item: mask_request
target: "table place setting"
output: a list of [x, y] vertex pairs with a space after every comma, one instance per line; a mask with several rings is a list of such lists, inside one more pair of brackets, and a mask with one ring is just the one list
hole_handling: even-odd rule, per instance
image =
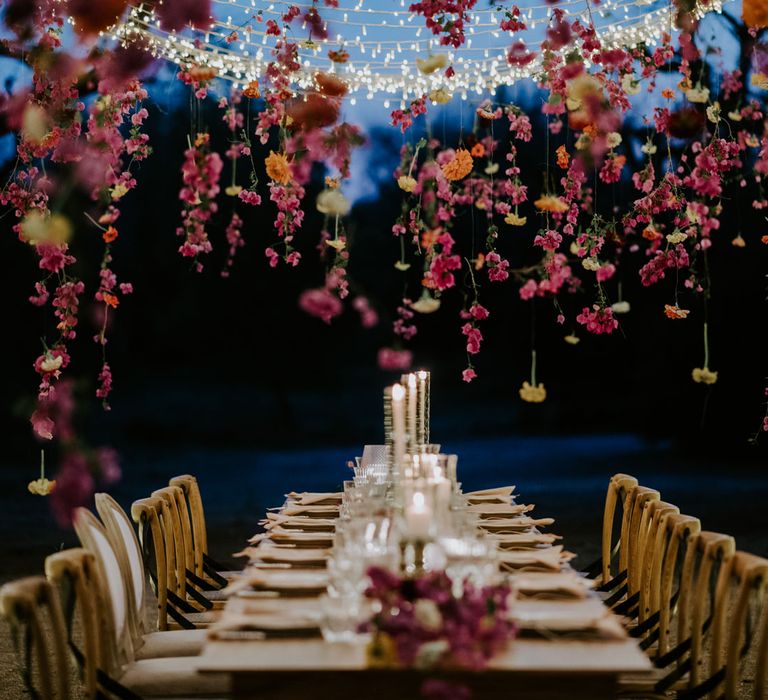
[[[343, 490], [334, 492], [288, 491], [284, 504], [269, 509], [260, 524], [264, 531], [250, 537], [248, 546], [235, 555], [249, 560], [245, 570], [226, 588], [228, 599], [221, 617], [208, 631], [209, 640], [200, 661], [200, 671], [230, 672], [235, 690], [247, 697], [263, 686], [270, 674], [288, 669], [277, 648], [303, 655], [296, 659], [296, 672], [331, 673], [340, 669], [364, 671], [417, 671], [422, 679], [445, 673], [462, 674], [462, 683], [476, 684], [477, 673], [490, 668], [512, 674], [526, 671], [522, 660], [535, 651], [553, 657], [550, 670], [555, 679], [572, 667], [569, 652], [587, 643], [604, 662], [606, 684], [621, 670], [643, 671], [648, 661], [593, 590], [593, 583], [570, 566], [576, 555], [563, 547], [561, 535], [540, 531], [556, 522], [550, 517], [531, 518], [535, 505], [519, 503], [515, 485], [504, 485], [463, 493], [458, 475], [458, 456], [440, 453], [440, 446], [430, 442], [423, 407], [429, 399], [418, 394], [428, 384], [408, 375], [384, 392], [385, 444], [365, 446], [362, 456], [348, 462], [353, 477], [343, 481]], [[342, 682], [355, 685], [352, 676]]]

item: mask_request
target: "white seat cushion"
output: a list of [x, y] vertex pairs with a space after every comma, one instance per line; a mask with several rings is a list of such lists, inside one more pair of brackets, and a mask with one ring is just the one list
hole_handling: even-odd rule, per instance
[[199, 674], [196, 667], [198, 660], [194, 657], [170, 657], [168, 658], [145, 659], [129, 664], [119, 682], [134, 692], [144, 697], [177, 697], [190, 698], [223, 696], [230, 693], [230, 682], [227, 674]]
[[136, 659], [146, 659], [168, 657], [176, 657], [195, 656], [200, 653], [205, 642], [207, 634], [205, 629], [196, 629], [194, 630], [179, 630], [152, 632], [143, 636], [143, 644], [136, 654]]

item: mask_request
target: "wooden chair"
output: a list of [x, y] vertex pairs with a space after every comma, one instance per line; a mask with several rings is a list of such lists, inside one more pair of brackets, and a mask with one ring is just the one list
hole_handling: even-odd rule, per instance
[[[702, 697], [739, 700], [739, 689], [744, 667], [743, 662], [755, 640], [757, 623], [752, 617], [754, 605], [764, 617], [768, 608], [768, 560], [745, 552], [736, 552], [730, 560], [729, 565], [721, 570], [717, 586], [722, 589], [717, 605], [712, 638], [712, 652], [710, 658], [709, 677], [686, 694], [686, 700]], [[764, 656], [757, 659], [757, 675], [764, 678], [767, 660]], [[763, 700], [762, 691], [756, 683], [754, 697], [758, 700]]]
[[228, 584], [228, 580], [241, 572], [229, 571], [209, 555], [207, 530], [201, 494], [197, 480], [193, 475], [186, 474], [170, 478], [169, 485], [181, 488], [186, 498], [191, 525], [194, 552], [195, 572], [200, 578], [207, 579], [217, 588], [223, 588]]
[[[96, 564], [90, 573], [80, 570], [89, 560], [78, 550], [67, 550], [57, 555], [58, 560], [47, 567], [54, 582], [63, 586], [73, 579], [87, 581], [88, 587], [75, 587], [78, 598], [78, 608], [84, 617], [82, 628], [84, 639], [83, 665], [88, 668], [94, 667], [100, 697], [115, 697], [124, 700], [136, 700], [153, 697], [172, 698], [220, 697], [229, 693], [229, 679], [221, 675], [197, 674], [195, 657], [171, 657], [135, 660], [117, 646], [124, 642], [114, 618], [115, 607], [109, 603], [111, 588], [102, 575], [104, 571], [114, 577], [111, 567], [99, 562], [99, 553], [92, 557]], [[78, 529], [88, 531], [98, 522], [89, 511], [81, 508], [75, 514], [75, 524]], [[85, 624], [85, 620], [96, 620], [97, 624]], [[96, 534], [93, 538], [97, 543], [100, 537]], [[95, 655], [87, 652], [96, 649]], [[121, 660], [114, 666], [114, 660]]]
[[614, 543], [614, 533], [616, 529], [616, 515], [618, 506], [622, 508], [621, 518], [619, 522], [619, 528], [627, 514], [622, 510], [629, 489], [637, 485], [637, 479], [631, 476], [619, 473], [612, 476], [609, 480], [603, 511], [601, 540], [601, 552], [600, 557], [586, 567], [582, 572], [586, 576], [595, 580], [598, 590], [609, 591], [616, 587], [623, 581], [623, 576], [620, 581], [616, 578], [621, 572], [613, 565], [616, 560], [622, 545], [619, 529], [619, 535]]
[[624, 511], [624, 516], [622, 520], [621, 539], [622, 544], [619, 554], [619, 569], [622, 580], [620, 586], [611, 592], [610, 596], [605, 599], [605, 603], [619, 614], [629, 616], [638, 603], [639, 595], [639, 584], [637, 584], [637, 572], [642, 570], [642, 563], [638, 557], [637, 552], [641, 537], [642, 528], [647, 527], [648, 521], [643, 519], [643, 513], [650, 503], [660, 500], [660, 494], [656, 490], [641, 486], [634, 486], [629, 488], [623, 507]]
[[[705, 644], [711, 635], [714, 612], [723, 593], [723, 587], [713, 585], [733, 555], [735, 544], [732, 537], [710, 532], [700, 532], [698, 520], [689, 516], [668, 513], [663, 517], [664, 523], [658, 537], [667, 540], [658, 592], [660, 606], [657, 613], [645, 618], [650, 623], [641, 623], [629, 633], [638, 636], [654, 637], [658, 640], [657, 647], [651, 655], [657, 670], [651, 675], [622, 677], [620, 684], [620, 695], [635, 698], [666, 698], [668, 691], [694, 687], [699, 681], [700, 669], [705, 662]], [[679, 588], [676, 593], [671, 592], [677, 579]], [[654, 596], [651, 592], [649, 599], [653, 606]], [[658, 625], [650, 635], [653, 624]]]
[[57, 592], [43, 576], [36, 576], [9, 582], [0, 588], [0, 613], [8, 621], [17, 651], [21, 651], [20, 646], [26, 650], [25, 654], [17, 654], [22, 664], [21, 672], [28, 690], [42, 700], [69, 700], [72, 696], [70, 684], [70, 668], [66, 646], [65, 625]]
[[[103, 620], [97, 613], [97, 606], [107, 604], [103, 599], [94, 604], [82, 605], [82, 601], [101, 594], [96, 561], [93, 553], [81, 548], [61, 551], [49, 556], [45, 559], [45, 572], [48, 579], [61, 593], [69, 649], [80, 670], [84, 693], [87, 700], [95, 700], [98, 695], [98, 669], [108, 666], [108, 662], [104, 657], [106, 650], [98, 643], [100, 635], [103, 631], [98, 630]], [[83, 631], [82, 637], [84, 645], [82, 650], [76, 646], [72, 636], [73, 620], [77, 603], [81, 602], [80, 619]]]
[[107, 533], [120, 565], [127, 593], [127, 601], [129, 624], [134, 651], [137, 658], [156, 658], [170, 656], [188, 656], [200, 654], [206, 638], [205, 630], [181, 630], [153, 632], [148, 629], [145, 612], [148, 595], [142, 549], [130, 520], [125, 512], [115, 500], [105, 493], [97, 493], [95, 497], [96, 507], [105, 525]]
[[218, 613], [214, 611], [199, 612], [186, 598], [186, 577], [179, 578], [179, 568], [177, 564], [177, 554], [179, 550], [174, 539], [174, 521], [168, 499], [159, 495], [134, 502], [131, 509], [131, 517], [137, 525], [145, 563], [158, 601], [158, 629], [164, 631], [174, 626], [189, 630], [209, 624], [218, 618]]

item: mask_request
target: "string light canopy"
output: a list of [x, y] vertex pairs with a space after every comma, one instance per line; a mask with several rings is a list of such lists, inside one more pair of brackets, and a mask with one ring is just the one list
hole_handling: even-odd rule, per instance
[[[298, 44], [301, 68], [291, 75], [297, 88], [311, 88], [319, 71], [334, 74], [346, 83], [350, 93], [361, 93], [370, 99], [380, 94], [403, 100], [423, 95], [460, 96], [466, 100], [470, 93], [484, 94], [541, 72], [541, 56], [536, 52], [555, 11], [560, 9], [569, 20], [579, 19], [586, 25], [593, 24], [604, 48], [653, 45], [663, 32], [673, 30], [675, 5], [667, 0], [605, 0], [598, 4], [591, 0], [564, 0], [556, 4], [521, 0], [518, 5], [525, 30], [511, 32], [500, 27], [512, 3], [473, 9], [465, 31], [466, 40], [460, 48], [444, 47], [426, 26], [422, 17], [408, 9], [410, 1], [339, 0], [337, 8], [309, 3], [291, 3], [301, 14], [291, 24], [282, 21], [289, 4], [249, 0], [213, 0], [214, 18], [210, 26], [166, 32], [151, 6], [132, 6], [126, 18], [111, 30], [112, 36], [123, 44], [137, 43], [155, 55], [185, 67], [192, 65], [213, 69], [218, 76], [242, 86], [261, 78], [272, 57], [276, 42], [285, 39]], [[527, 65], [510, 65], [506, 56], [512, 42], [522, 42], [534, 56]], [[711, 11], [721, 12], [723, 0], [697, 0], [692, 14], [696, 19]], [[322, 13], [319, 22], [312, 23], [312, 10]], [[559, 49], [564, 55], [571, 47]]]

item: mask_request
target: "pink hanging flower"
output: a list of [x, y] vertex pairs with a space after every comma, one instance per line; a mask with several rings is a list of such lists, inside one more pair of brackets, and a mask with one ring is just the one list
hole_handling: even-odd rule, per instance
[[578, 323], [585, 326], [587, 331], [594, 334], [611, 334], [618, 326], [618, 322], [613, 315], [613, 310], [609, 307], [601, 307], [596, 303], [591, 310], [587, 307], [583, 308], [582, 312], [576, 319]]
[[377, 360], [379, 368], [386, 371], [407, 371], [412, 365], [413, 357], [411, 351], [406, 349], [382, 348], [378, 350]]
[[325, 288], [317, 288], [304, 291], [299, 298], [299, 306], [302, 310], [311, 315], [319, 318], [327, 324], [331, 323], [332, 319], [340, 315], [344, 309], [340, 298]]
[[477, 376], [477, 375], [473, 367], [469, 367], [464, 369], [462, 373], [462, 380], [467, 383], [471, 383]]

